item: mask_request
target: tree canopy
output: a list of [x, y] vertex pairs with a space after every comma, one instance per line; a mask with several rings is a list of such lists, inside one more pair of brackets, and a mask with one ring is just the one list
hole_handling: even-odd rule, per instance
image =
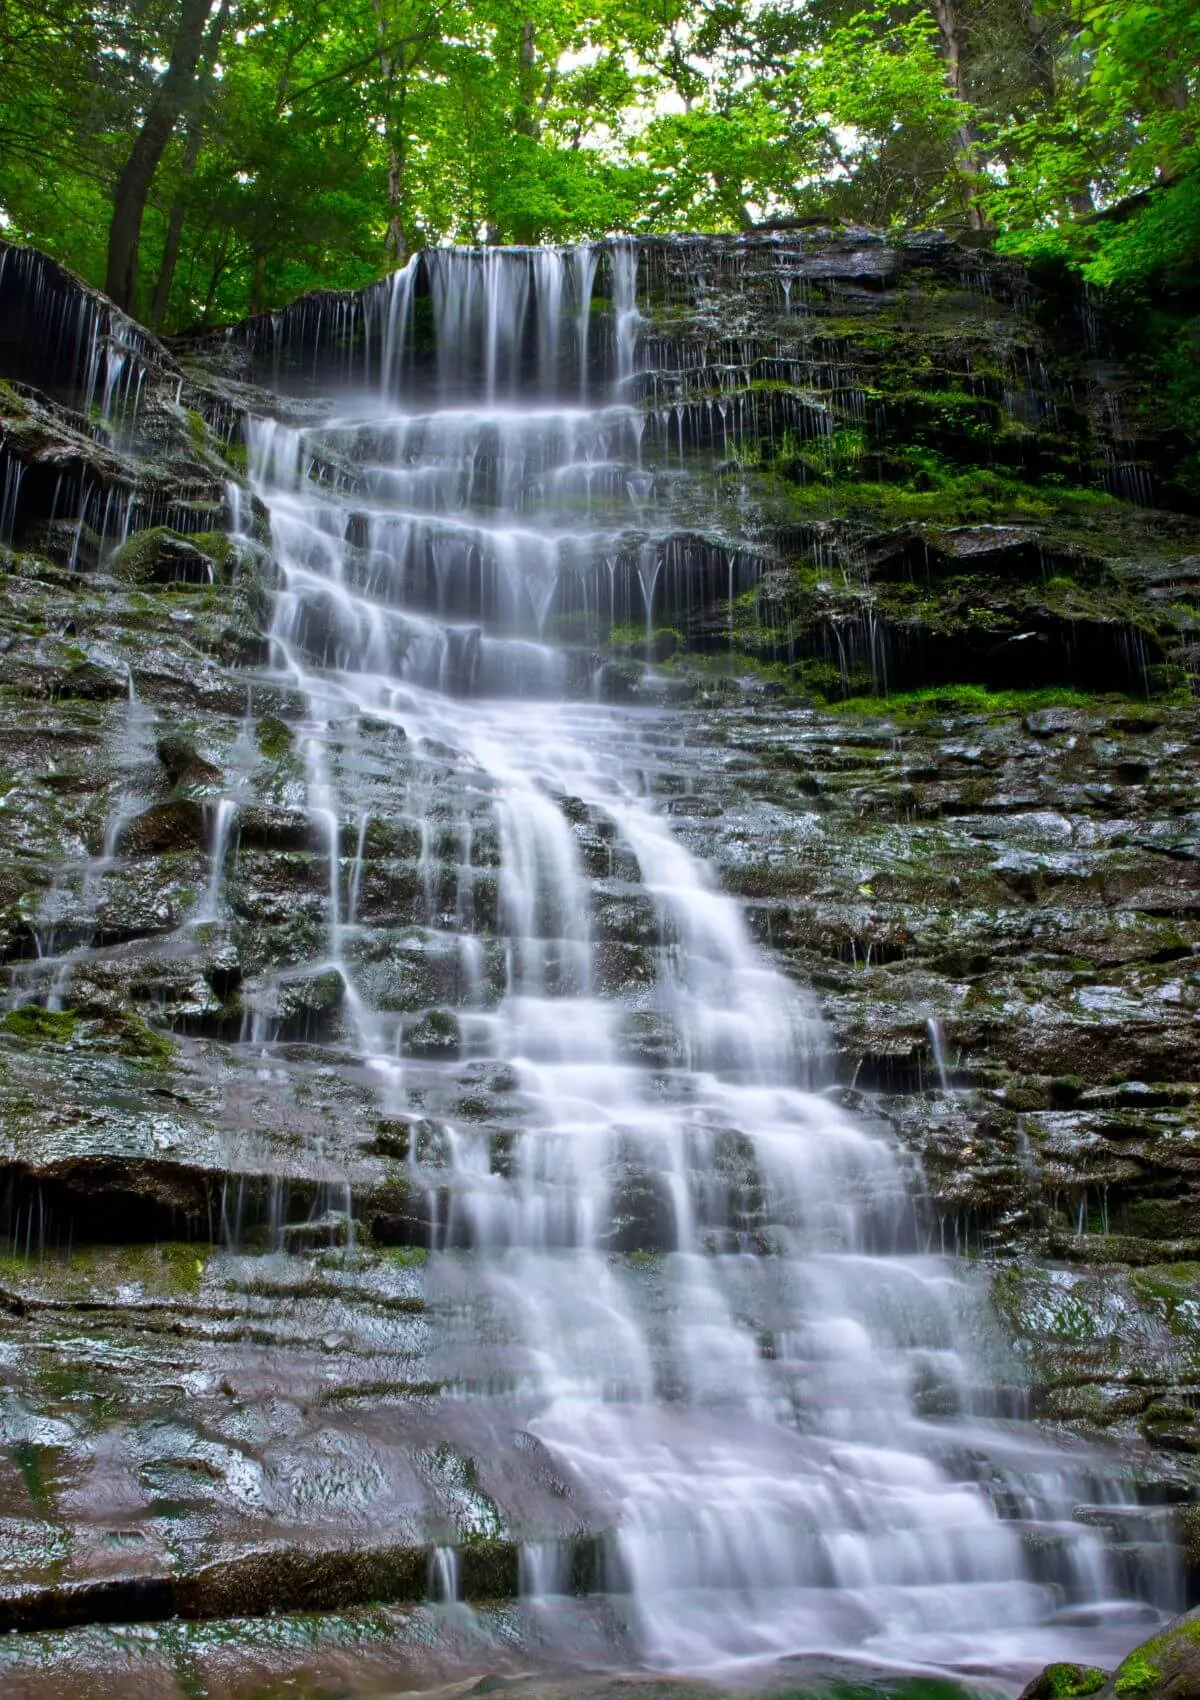
[[45, 247], [155, 326], [176, 329], [277, 306], [309, 287], [358, 287], [397, 265], [414, 247], [446, 240], [564, 242], [615, 231], [726, 230], [817, 214], [885, 227], [934, 225], [978, 234], [1033, 259], [1077, 267], [1096, 284], [1118, 290], [1162, 278], [1189, 289], [1200, 266], [1200, 10], [1193, 0], [948, 0], [862, 8], [846, 0], [294, 0], [0, 0], [0, 231]]

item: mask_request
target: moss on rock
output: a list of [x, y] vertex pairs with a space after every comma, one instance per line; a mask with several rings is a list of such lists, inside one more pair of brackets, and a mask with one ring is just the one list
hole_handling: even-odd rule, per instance
[[1099, 1668], [1069, 1663], [1056, 1663], [1048, 1666], [1026, 1686], [1019, 1700], [1077, 1700], [1100, 1691], [1109, 1680], [1109, 1674]]
[[112, 558], [112, 572], [121, 580], [136, 586], [206, 585], [216, 581], [222, 563], [228, 562], [232, 546], [223, 533], [199, 532], [187, 535], [166, 526], [157, 526], [133, 533], [115, 552]]
[[1177, 1618], [1158, 1634], [1134, 1649], [1117, 1669], [1112, 1684], [1112, 1692], [1119, 1697], [1134, 1697], [1138, 1700], [1193, 1700], [1200, 1692], [1200, 1608]]
[[78, 1014], [71, 1010], [54, 1011], [31, 1004], [25, 1004], [5, 1013], [0, 1024], [6, 1033], [26, 1042], [59, 1044], [64, 1043], [73, 1037], [79, 1022]]
[[290, 756], [294, 749], [294, 736], [287, 724], [275, 716], [267, 715], [260, 718], [255, 725], [255, 739], [260, 752], [268, 761], [281, 761]]

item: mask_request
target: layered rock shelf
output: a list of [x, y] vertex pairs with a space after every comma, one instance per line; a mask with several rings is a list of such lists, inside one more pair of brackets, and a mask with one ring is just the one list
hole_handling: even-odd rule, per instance
[[[1147, 391], [1073, 299], [1041, 293], [1017, 267], [941, 240], [828, 232], [603, 246], [560, 262], [578, 298], [557, 344], [529, 306], [511, 343], [448, 368], [438, 329], [454, 263], [436, 255], [361, 296], [319, 297], [220, 335], [161, 345], [40, 255], [0, 248], [0, 947], [8, 988], [0, 1038], [0, 1673], [6, 1693], [60, 1694], [81, 1670], [111, 1691], [238, 1693], [242, 1680], [420, 1684], [470, 1671], [642, 1664], [647, 1646], [619, 1493], [538, 1426], [540, 1396], [494, 1285], [480, 1333], [476, 1276], [514, 1188], [546, 1158], [529, 1156], [543, 1107], [523, 1044], [503, 1052], [512, 998], [562, 998], [662, 1105], [697, 1079], [702, 984], [679, 967], [719, 948], [663, 897], [668, 842], [698, 868], [707, 924], [722, 893], [761, 961], [823, 1024], [806, 1060], [811, 1095], [896, 1169], [852, 1172], [862, 1250], [952, 1270], [945, 1351], [890, 1335], [913, 1409], [1015, 1534], [1029, 1586], [1070, 1591], [1054, 1553], [1087, 1534], [1131, 1610], [1119, 1652], [1200, 1595], [1200, 528]], [[802, 1235], [752, 1134], [715, 1114], [666, 1180], [631, 1132], [605, 1158], [605, 1218], [587, 1242], [656, 1340], [679, 1324], [673, 1258], [765, 1264]], [[553, 817], [532, 849], [504, 809], [503, 775], [554, 726], [583, 748], [611, 733], [629, 779], [556, 790], [547, 757], [519, 797]], [[518, 386], [487, 406], [560, 417], [531, 444], [484, 420], [463, 455], [407, 414], [464, 407], [487, 357]], [[969, 1425], [986, 1423], [1071, 1459], [1064, 1517], [1018, 1506], [1019, 1491]], [[739, 1295], [764, 1365], [788, 1359], [787, 1324], [750, 1278]], [[320, 498], [336, 516], [298, 551], [299, 503]], [[368, 386], [405, 417], [354, 416], [349, 398]], [[945, 1369], [957, 1327], [974, 1342], [958, 1385]], [[569, 516], [552, 547], [535, 517], [551, 498]], [[485, 741], [465, 719], [473, 701], [499, 703]], [[530, 260], [529, 302], [545, 302], [549, 261]], [[390, 680], [370, 704], [330, 680]], [[613, 417], [574, 417], [603, 381]], [[569, 888], [545, 870], [551, 841], [572, 864]], [[1014, 1656], [992, 1674], [1015, 1692], [1030, 1673]]]

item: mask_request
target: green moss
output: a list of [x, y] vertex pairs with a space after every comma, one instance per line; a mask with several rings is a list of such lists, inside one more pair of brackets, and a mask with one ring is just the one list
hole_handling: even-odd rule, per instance
[[882, 712], [893, 718], [916, 720], [943, 714], [971, 714], [993, 716], [1023, 715], [1041, 708], [1057, 706], [1093, 708], [1097, 699], [1093, 696], [1068, 687], [1048, 687], [1028, 690], [992, 691], [978, 685], [963, 684], [928, 687], [888, 696], [859, 696], [827, 704], [830, 711], [842, 714], [879, 716]]
[[226, 533], [214, 530], [195, 533], [190, 539], [193, 544], [223, 569], [228, 567], [235, 553], [232, 540]]
[[618, 655], [646, 659], [652, 662], [664, 662], [686, 648], [686, 637], [677, 627], [657, 626], [649, 630], [644, 626], [629, 624], [617, 624], [608, 629], [607, 646]]
[[36, 1444], [25, 1440], [16, 1440], [11, 1447], [11, 1456], [16, 1464], [34, 1510], [42, 1517], [52, 1516], [55, 1510], [53, 1489], [54, 1479], [54, 1468], [60, 1449]]
[[741, 648], [732, 648], [726, 652], [710, 655], [690, 653], [672, 657], [665, 664], [665, 670], [717, 680], [750, 680], [787, 690], [798, 689], [801, 683], [800, 670], [783, 662], [765, 661]]
[[31, 1043], [64, 1043], [72, 1037], [80, 1019], [77, 1013], [69, 1010], [51, 1011], [32, 1004], [26, 1004], [7, 1012], [0, 1023], [6, 1032], [21, 1040]]
[[[1174, 1217], [1170, 1208], [1162, 1200], [1151, 1198], [1137, 1198], [1126, 1207], [1125, 1222], [1128, 1231], [1135, 1236], [1148, 1239], [1165, 1240], [1172, 1238]], [[1111, 1082], [1120, 1085], [1121, 1076]]]
[[1168, 1660], [1174, 1647], [1181, 1641], [1200, 1645], [1200, 1616], [1193, 1615], [1168, 1626], [1166, 1630], [1134, 1649], [1118, 1668], [1115, 1677], [1115, 1688], [1118, 1695], [1136, 1695], [1146, 1693], [1156, 1688], [1162, 1680], [1162, 1665]]
[[118, 1019], [118, 1050], [121, 1055], [134, 1062], [150, 1068], [162, 1069], [170, 1066], [176, 1056], [176, 1046], [169, 1038], [152, 1028], [140, 1017], [132, 1013], [125, 1013]]
[[1131, 1653], [1117, 1670], [1115, 1681], [1116, 1692], [1121, 1695], [1136, 1694], [1153, 1689], [1159, 1681], [1159, 1670], [1146, 1655], [1155, 1644], [1151, 1642]]
[[[154, 581], [160, 554], [164, 552], [164, 545], [185, 545], [208, 557], [222, 573], [226, 575], [234, 554], [234, 544], [225, 533], [212, 529], [186, 533], [167, 526], [154, 526], [134, 533], [113, 553], [111, 566], [115, 575], [133, 585], [146, 584]], [[169, 582], [165, 588], [178, 589], [184, 594], [194, 591], [211, 592], [211, 586]]]
[[[767, 461], [778, 492], [800, 516], [832, 513], [842, 518], [860, 518], [875, 524], [900, 525], [923, 521], [945, 524], [1060, 519], [1065, 515], [1120, 513], [1123, 505], [1105, 492], [1067, 482], [1063, 473], [1050, 473], [1035, 481], [999, 468], [951, 460], [934, 445], [890, 436], [887, 445], [888, 466], [895, 476], [880, 476], [878, 456], [869, 456], [858, 428], [839, 428], [828, 442], [828, 453], [817, 442], [791, 443], [786, 433]], [[854, 452], [862, 440], [863, 453]]]
[[194, 408], [186, 409], [188, 436], [193, 448], [202, 453], [208, 446], [208, 427], [202, 414]]
[[1141, 1297], [1161, 1305], [1165, 1320], [1170, 1324], [1180, 1304], [1200, 1305], [1200, 1262], [1181, 1262], [1134, 1270], [1130, 1277], [1133, 1287]]
[[1108, 1680], [1105, 1672], [1095, 1667], [1085, 1667], [1075, 1664], [1062, 1663], [1050, 1665], [1043, 1674], [1043, 1680], [1054, 1700], [1072, 1700], [1094, 1693], [1103, 1687]]
[[170, 1242], [157, 1247], [157, 1255], [169, 1272], [170, 1284], [174, 1289], [182, 1293], [194, 1293], [199, 1289], [205, 1262], [194, 1245]]
[[22, 399], [9, 383], [0, 380], [0, 415], [10, 420], [23, 419], [27, 417], [28, 410]]
[[[210, 1249], [207, 1245], [166, 1241], [158, 1244], [141, 1243], [117, 1246], [87, 1245], [48, 1253], [42, 1258], [0, 1258], [0, 1273], [6, 1283], [19, 1291], [30, 1289], [63, 1302], [89, 1301], [112, 1295], [133, 1284], [163, 1296], [187, 1296], [198, 1291]], [[97, 1389], [95, 1366], [73, 1359], [38, 1368], [39, 1383], [53, 1398], [95, 1397]]]
[[398, 1245], [382, 1248], [379, 1254], [386, 1262], [405, 1268], [423, 1268], [427, 1259], [426, 1247]]
[[1150, 1423], [1186, 1424], [1195, 1421], [1195, 1413], [1191, 1408], [1176, 1401], [1166, 1400], [1153, 1400], [1147, 1405], [1142, 1413], [1143, 1420]]
[[51, 1399], [65, 1403], [78, 1404], [85, 1408], [84, 1421], [87, 1427], [101, 1426], [116, 1416], [120, 1408], [118, 1400], [104, 1390], [105, 1385], [93, 1367], [72, 1360], [49, 1363], [39, 1371], [38, 1387]]
[[272, 761], [278, 761], [290, 755], [294, 746], [294, 736], [289, 727], [281, 720], [272, 716], [264, 716], [256, 722], [255, 735], [258, 747], [263, 756]]
[[135, 532], [125, 540], [115, 552], [112, 559], [113, 570], [119, 576], [136, 583], [147, 577], [153, 569], [160, 545], [164, 539], [175, 538], [180, 535], [167, 526], [156, 526]]

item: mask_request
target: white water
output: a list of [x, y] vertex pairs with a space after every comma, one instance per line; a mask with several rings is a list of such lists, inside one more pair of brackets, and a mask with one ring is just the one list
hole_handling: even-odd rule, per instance
[[[391, 1107], [452, 1064], [401, 1060], [407, 1016], [373, 1006], [358, 908], [366, 821], [348, 802], [347, 726], [359, 715], [402, 728], [415, 766], [401, 805], [420, 825], [430, 943], [457, 941], [463, 1055], [512, 1068], [521, 1111], [508, 1160], [497, 1163], [491, 1129], [450, 1117], [442, 1129], [449, 1170], [429, 1174], [439, 1367], [469, 1401], [516, 1413], [572, 1474], [611, 1532], [608, 1576], [648, 1662], [692, 1669], [807, 1651], [838, 1651], [889, 1661], [1002, 1669], [1075, 1654], [1095, 1660], [1138, 1639], [1144, 1626], [1096, 1532], [1072, 1511], [1116, 1495], [1100, 1462], [996, 1417], [976, 1342], [990, 1335], [986, 1305], [968, 1269], [924, 1252], [914, 1177], [878, 1130], [849, 1119], [822, 1090], [822, 1036], [811, 1002], [753, 946], [737, 907], [674, 835], [655, 785], [686, 762], [680, 722], [665, 709], [609, 706], [587, 634], [712, 600], [714, 578], [740, 589], [735, 546], [713, 561], [678, 544], [687, 488], [663, 471], [681, 442], [648, 457], [631, 385], [638, 369], [637, 249], [620, 243], [610, 252], [437, 254], [429, 264], [438, 358], [424, 385], [410, 374], [415, 268], [390, 285], [375, 362], [382, 388], [305, 432], [260, 420], [251, 441], [256, 487], [268, 506], [281, 579], [272, 634], [274, 672], [303, 689], [311, 708], [302, 739], [311, 815], [332, 855], [328, 955], [344, 975], [353, 1037]], [[483, 822], [499, 835], [497, 924], [474, 929], [471, 838]], [[619, 973], [596, 921], [601, 899], [628, 902], [649, 940]], [[560, 1544], [530, 1540], [522, 1573], [531, 1591], [551, 1596], [569, 1585]], [[453, 913], [435, 897], [438, 856], [458, 870]], [[438, 1552], [434, 1592], [455, 1599], [454, 1555]], [[643, 1061], [629, 1036], [639, 1022], [661, 1035], [655, 1060]], [[600, 321], [588, 308], [601, 265], [613, 311]], [[613, 858], [607, 876], [587, 860], [597, 835]], [[1163, 1551], [1156, 1586], [1169, 1604], [1170, 1561]], [[220, 906], [220, 858], [204, 914]], [[343, 899], [338, 859], [352, 863]]]

